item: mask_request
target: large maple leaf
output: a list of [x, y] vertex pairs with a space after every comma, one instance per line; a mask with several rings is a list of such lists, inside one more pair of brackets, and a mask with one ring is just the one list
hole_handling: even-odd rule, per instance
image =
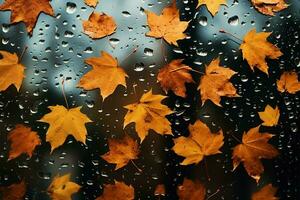
[[257, 10], [262, 13], [266, 15], [274, 16], [276, 11], [277, 12], [278, 12], [288, 7], [288, 4], [286, 4], [285, 0], [251, 0], [252, 3]]
[[70, 181], [71, 174], [66, 174], [66, 175], [53, 177], [55, 178], [53, 179], [52, 183], [49, 186], [47, 190], [47, 191], [50, 196], [52, 200], [71, 200], [74, 193], [78, 192], [81, 187], [81, 186], [75, 183]]
[[177, 194], [179, 198], [179, 200], [204, 200], [205, 198], [206, 193], [206, 189], [203, 184], [198, 181], [193, 181], [186, 178], [184, 178], [183, 184], [177, 187]]
[[41, 12], [43, 12], [49, 15], [53, 16], [54, 14], [53, 10], [49, 2], [49, 0], [5, 0], [5, 2], [1, 5], [0, 6], [0, 10], [10, 10], [12, 11], [11, 18], [11, 23], [16, 23], [21, 22], [21, 21], [25, 23], [27, 30], [27, 32], [31, 35], [32, 33], [39, 16]]
[[17, 91], [19, 91], [24, 77], [24, 72], [25, 68], [22, 64], [21, 65], [18, 57], [14, 52], [13, 54], [5, 51], [0, 51], [1, 56], [2, 54], [2, 59], [0, 59], [0, 92], [6, 90], [10, 85], [14, 85], [16, 87]]
[[296, 72], [290, 71], [292, 72], [285, 72], [280, 76], [280, 80], [277, 80], [277, 88], [279, 92], [284, 93], [282, 92], [287, 92], [291, 94], [296, 94], [299, 90], [300, 92], [300, 83], [298, 79], [298, 74]]
[[137, 103], [131, 104], [124, 106], [128, 111], [124, 118], [124, 128], [131, 123], [135, 123], [135, 128], [138, 135], [142, 142], [148, 134], [149, 130], [151, 129], [158, 133], [162, 135], [167, 134], [172, 135], [171, 124], [165, 116], [174, 113], [165, 105], [161, 104], [161, 101], [166, 98], [166, 96], [160, 95], [153, 95], [151, 89], [149, 92], [145, 93]]
[[198, 7], [202, 5], [206, 5], [210, 13], [214, 16], [216, 15], [219, 10], [220, 6], [222, 5], [226, 5], [227, 1], [228, 0], [198, 0], [198, 4], [197, 7]]
[[237, 97], [239, 96], [236, 91], [235, 87], [233, 85], [229, 80], [236, 72], [228, 68], [221, 67], [219, 58], [218, 58], [214, 60], [206, 67], [206, 72], [204, 73], [206, 74], [201, 77], [200, 82], [198, 89], [200, 92], [202, 102], [202, 106], [207, 100], [211, 100], [215, 105], [221, 106], [220, 102], [221, 100], [221, 96], [232, 97]]
[[259, 126], [249, 130], [248, 132], [243, 134], [242, 140], [242, 144], [240, 144], [234, 147], [232, 157], [233, 161], [233, 165], [234, 171], [238, 166], [242, 162], [249, 176], [253, 178], [258, 182], [262, 173], [263, 173], [264, 169], [263, 165], [260, 159], [264, 158], [265, 159], [271, 159], [275, 157], [279, 154], [277, 149], [267, 142], [274, 136], [272, 134], [266, 133], [259, 133]]
[[80, 111], [81, 107], [79, 107], [68, 109], [60, 105], [55, 106], [48, 106], [51, 112], [45, 115], [38, 121], [43, 122], [50, 124], [50, 125], [46, 134], [46, 141], [51, 143], [51, 153], [55, 149], [63, 144], [68, 136], [69, 135], [73, 135], [76, 140], [81, 142], [85, 144], [86, 140], [87, 131], [85, 127], [85, 123], [92, 122], [87, 116]]
[[134, 200], [134, 189], [130, 184], [129, 186], [122, 182], [115, 181], [115, 183], [113, 184], [108, 184], [104, 185], [104, 190], [102, 195], [95, 199], [98, 200]]
[[272, 59], [276, 59], [283, 55], [279, 48], [267, 41], [267, 38], [272, 34], [269, 32], [265, 32], [257, 33], [255, 29], [253, 29], [245, 35], [243, 42], [240, 47], [240, 50], [241, 48], [243, 54], [243, 58], [246, 59], [251, 69], [254, 70], [255, 67], [267, 74], [268, 74], [268, 66], [266, 60], [266, 58]]
[[181, 40], [185, 38], [186, 34], [182, 33], [187, 29], [189, 22], [183, 21], [180, 20], [179, 11], [176, 6], [176, 1], [174, 0], [173, 1], [172, 5], [164, 8], [161, 15], [157, 15], [154, 13], [150, 11], [144, 11], [147, 15], [147, 20], [150, 31], [146, 35], [151, 37], [158, 38], [163, 38], [170, 44], [172, 44], [178, 47], [177, 40]]
[[254, 193], [253, 194], [251, 198], [251, 200], [279, 200], [279, 198], [275, 197], [276, 191], [277, 193], [277, 188], [273, 187], [272, 184], [268, 184], [258, 191]]
[[103, 51], [102, 51], [100, 57], [92, 57], [85, 60], [86, 63], [92, 66], [92, 70], [83, 76], [80, 80], [78, 86], [86, 90], [100, 89], [100, 95], [102, 96], [103, 100], [114, 92], [118, 85], [122, 85], [122, 86], [126, 87], [126, 77], [129, 77], [126, 73], [118, 64], [117, 59], [113, 57], [109, 54]]
[[212, 134], [210, 130], [204, 123], [199, 120], [197, 120], [193, 125], [189, 125], [188, 129], [190, 133], [189, 137], [184, 137], [182, 136], [173, 140], [175, 144], [172, 149], [173, 149], [175, 153], [186, 158], [180, 164], [183, 165], [196, 164], [203, 160], [204, 156], [207, 156], [216, 154], [221, 153], [219, 149], [223, 146], [224, 142], [223, 141], [224, 137], [222, 131], [220, 131], [216, 134]]

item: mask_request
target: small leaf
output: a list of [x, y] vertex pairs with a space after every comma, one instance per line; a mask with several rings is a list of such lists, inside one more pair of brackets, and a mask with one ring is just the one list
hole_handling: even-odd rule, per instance
[[179, 196], [179, 200], [203, 200], [205, 199], [206, 191], [205, 187], [199, 181], [195, 181], [195, 182], [186, 178], [184, 178], [183, 184], [177, 188], [177, 195]]
[[298, 80], [298, 74], [295, 72], [285, 72], [281, 75], [280, 80], [277, 80], [277, 87], [278, 91], [284, 93], [282, 92], [287, 92], [291, 94], [296, 94], [299, 90], [300, 92], [300, 82]]
[[275, 126], [279, 123], [278, 122], [280, 116], [280, 112], [278, 107], [276, 105], [276, 108], [274, 109], [269, 105], [268, 105], [264, 108], [266, 109], [262, 112], [258, 112], [259, 114], [260, 119], [263, 121], [262, 125], [267, 126]]
[[198, 0], [198, 3], [197, 8], [201, 6], [202, 5], [206, 5], [210, 13], [214, 16], [216, 15], [219, 10], [220, 6], [222, 5], [226, 5], [227, 1], [228, 0]]
[[97, 5], [99, 1], [100, 0], [84, 0], [85, 4], [91, 7], [94, 7], [94, 9]]
[[104, 189], [103, 194], [99, 197], [95, 199], [97, 200], [134, 200], [134, 189], [130, 184], [129, 186], [122, 182], [119, 182], [115, 181], [115, 184], [110, 184], [104, 185]]
[[274, 187], [270, 184], [269, 184], [265, 186], [257, 192], [255, 192], [252, 196], [251, 200], [279, 200], [279, 198], [275, 197], [276, 191], [277, 193], [277, 188]]
[[165, 196], [166, 194], [166, 190], [164, 185], [162, 184], [160, 184], [156, 186], [154, 193], [155, 196]]
[[251, 0], [252, 3], [257, 10], [263, 14], [273, 16], [275, 15], [275, 12], [278, 12], [282, 10], [287, 8], [288, 6], [288, 4], [286, 4], [285, 0]]

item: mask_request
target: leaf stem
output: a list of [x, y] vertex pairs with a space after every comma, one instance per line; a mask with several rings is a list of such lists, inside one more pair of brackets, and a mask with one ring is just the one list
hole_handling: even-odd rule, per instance
[[203, 161], [204, 159], [205, 170], [207, 178], [210, 183], [211, 179], [208, 172], [208, 168], [205, 156], [204, 158]]
[[192, 69], [193, 68], [188, 69], [185, 67], [187, 66], [182, 66], [184, 67], [180, 67], [176, 69], [171, 70], [170, 72], [174, 72], [184, 69], [186, 69], [190, 71], [200, 74], [204, 75], [203, 74], [205, 73]]
[[231, 36], [237, 40], [240, 42], [238, 42], [234, 40], [233, 41], [239, 44], [242, 44], [243, 42], [243, 40], [231, 33], [226, 31], [227, 30], [221, 29], [218, 31], [221, 33], [227, 34]]
[[161, 55], [163, 55], [163, 59], [165, 63], [168, 63], [167, 54], [166, 56], [166, 51], [165, 47], [163, 43], [163, 39], [161, 39], [161, 50], [163, 54]]
[[65, 92], [65, 80], [64, 77], [61, 83], [61, 88], [64, 99], [68, 110], [69, 108], [69, 106]]
[[130, 160], [133, 165], [139, 172], [143, 172], [143, 170], [138, 167], [133, 160]]
[[[139, 47], [138, 45], [137, 45], [130, 54], [129, 54], [125, 57], [121, 63], [123, 63], [132, 55], [137, 52], [137, 51]], [[120, 63], [120, 65], [121, 65], [121, 64]]]
[[28, 48], [28, 46], [25, 46], [25, 47], [20, 55], [18, 62], [19, 64], [21, 62], [24, 56], [24, 55], [26, 52]]
[[206, 200], [208, 200], [212, 197], [215, 196], [219, 191], [220, 193], [220, 189], [218, 188], [215, 192], [206, 198]]

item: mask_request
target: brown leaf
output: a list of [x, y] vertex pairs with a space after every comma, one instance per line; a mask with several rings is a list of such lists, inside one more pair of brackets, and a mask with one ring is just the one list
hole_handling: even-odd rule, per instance
[[210, 100], [215, 104], [219, 106], [221, 106], [220, 102], [221, 100], [221, 96], [232, 97], [236, 97], [240, 96], [237, 93], [235, 88], [231, 82], [229, 82], [230, 79], [236, 72], [228, 68], [224, 68], [220, 66], [220, 59], [218, 58], [214, 60], [206, 67], [206, 72], [204, 73], [206, 74], [201, 77], [199, 87], [198, 85], [198, 90], [200, 90], [202, 105], [208, 100]]
[[291, 94], [296, 94], [296, 92], [300, 91], [300, 82], [298, 80], [298, 74], [295, 72], [285, 72], [281, 75], [280, 80], [277, 80], [277, 87], [278, 91], [284, 93], [282, 92], [287, 92]]
[[192, 68], [184, 64], [182, 64], [183, 59], [177, 59], [172, 61], [166, 65], [161, 69], [160, 69], [158, 74], [157, 79], [160, 83], [161, 86], [167, 94], [167, 90], [172, 90], [177, 96], [186, 97], [186, 90], [185, 83], [192, 83], [194, 82], [192, 77], [190, 73], [189, 72]]
[[165, 196], [166, 194], [165, 186], [162, 184], [158, 184], [155, 189], [154, 194], [156, 196]]
[[13, 23], [24, 22], [26, 26], [27, 30], [27, 32], [31, 35], [32, 35], [33, 29], [35, 26], [39, 16], [41, 12], [53, 16], [54, 14], [53, 10], [49, 2], [49, 0], [5, 0], [5, 2], [1, 5], [0, 6], [0, 10], [11, 10], [12, 14], [11, 15], [11, 23]]
[[8, 161], [9, 160], [13, 159], [24, 153], [28, 155], [30, 157], [32, 157], [32, 154], [36, 146], [41, 144], [41, 141], [37, 133], [38, 132], [31, 131], [31, 128], [25, 126], [21, 124], [18, 124], [8, 135], [8, 139], [10, 142], [10, 148]]
[[240, 144], [234, 147], [232, 156], [234, 171], [238, 166], [242, 162], [249, 176], [253, 177], [258, 183], [260, 177], [264, 170], [264, 168], [260, 159], [264, 158], [265, 159], [271, 159], [275, 157], [279, 154], [277, 149], [267, 142], [274, 136], [272, 134], [266, 133], [259, 133], [259, 126], [249, 130], [248, 132], [243, 134], [242, 140], [242, 144]]
[[252, 196], [251, 200], [279, 200], [279, 198], [275, 197], [276, 191], [277, 193], [277, 188], [273, 187], [272, 184], [269, 184], [265, 186], [257, 192], [255, 192]]
[[63, 176], [55, 176], [52, 182], [48, 188], [47, 191], [50, 196], [52, 200], [72, 200], [72, 195], [77, 192], [78, 192], [81, 187], [81, 186], [75, 183], [70, 181], [71, 174], [67, 174]]
[[2, 197], [2, 200], [23, 200], [26, 193], [26, 185], [23, 179], [20, 183], [9, 185], [11, 186], [5, 187], [0, 187], [0, 197]]
[[113, 18], [113, 17], [110, 16], [105, 14], [106, 13], [100, 13], [94, 12], [88, 17], [90, 18], [86, 21], [83, 21], [83, 25], [84, 33], [86, 34], [93, 39], [99, 39], [110, 35], [114, 33], [117, 27], [117, 26]]
[[95, 199], [97, 200], [133, 200], [134, 198], [134, 189], [130, 184], [129, 186], [122, 182], [119, 182], [115, 181], [115, 184], [110, 184], [104, 185], [104, 189], [103, 194], [99, 197]]
[[205, 199], [206, 191], [205, 187], [198, 181], [195, 181], [195, 182], [186, 178], [185, 178], [182, 185], [177, 187], [177, 195], [179, 196], [179, 200], [203, 200]]
[[50, 125], [46, 134], [46, 141], [51, 143], [51, 152], [59, 146], [63, 145], [68, 135], [73, 135], [76, 140], [81, 142], [85, 144], [86, 140], [87, 131], [85, 127], [85, 123], [92, 122], [87, 116], [80, 111], [81, 107], [79, 107], [68, 109], [60, 105], [55, 106], [51, 106], [47, 107], [52, 111], [45, 115], [37, 121], [47, 123]]
[[127, 165], [130, 160], [133, 160], [138, 158], [139, 151], [139, 147], [137, 142], [133, 139], [127, 135], [120, 139], [110, 139], [108, 140], [109, 148], [109, 152], [101, 156], [103, 159], [110, 163], [116, 164], [116, 166], [115, 170], [119, 169]]
[[214, 16], [216, 15], [219, 10], [220, 6], [222, 5], [226, 5], [227, 1], [228, 0], [198, 0], [198, 3], [197, 8], [201, 6], [202, 5], [206, 5], [210, 13]]
[[172, 45], [178, 46], [177, 41], [177, 40], [181, 40], [185, 38], [186, 34], [182, 33], [187, 29], [189, 22], [184, 21], [180, 21], [180, 18], [179, 11], [176, 6], [176, 0], [173, 0], [173, 2], [171, 6], [165, 7], [162, 11], [161, 15], [157, 15], [154, 13], [150, 11], [144, 11], [147, 15], [147, 20], [150, 31], [146, 35], [150, 37], [159, 38], [163, 38], [167, 41], [166, 42]]
[[174, 113], [169, 108], [161, 103], [162, 100], [166, 98], [166, 96], [160, 95], [153, 95], [151, 89], [149, 92], [145, 93], [137, 103], [131, 104], [123, 107], [129, 110], [128, 111], [124, 118], [124, 128], [131, 123], [135, 123], [135, 128], [138, 135], [142, 142], [148, 134], [149, 130], [151, 129], [158, 133], [162, 135], [167, 134], [172, 135], [171, 124], [165, 116]]
[[24, 72], [25, 68], [20, 62], [18, 57], [14, 52], [13, 54], [5, 51], [0, 51], [1, 56], [4, 58], [0, 59], [0, 92], [6, 90], [10, 85], [14, 85], [16, 87], [17, 91], [19, 91], [24, 77]]
[[275, 126], [279, 123], [278, 122], [280, 116], [280, 112], [278, 107], [276, 105], [276, 108], [274, 109], [269, 105], [268, 105], [264, 108], [266, 109], [262, 112], [258, 112], [260, 118], [263, 122], [262, 125], [267, 126]]
[[243, 58], [246, 59], [251, 69], [254, 70], [255, 67], [267, 74], [268, 74], [268, 66], [266, 60], [266, 58], [272, 59], [276, 59], [283, 55], [279, 48], [267, 41], [267, 39], [271, 34], [270, 32], [266, 32], [256, 33], [256, 32], [255, 28], [245, 35], [243, 42], [240, 47], [240, 50], [241, 48], [243, 54]]
[[100, 90], [100, 95], [102, 96], [103, 100], [114, 92], [118, 85], [122, 85], [122, 86], [126, 87], [126, 80], [125, 80], [128, 76], [124, 70], [119, 66], [118, 67], [118, 62], [116, 58], [112, 57], [111, 55], [106, 52], [102, 51], [100, 57], [92, 57], [85, 60], [86, 63], [92, 66], [92, 70], [85, 74], [80, 80], [78, 86], [86, 90], [91, 90], [99, 88]]
[[84, 0], [85, 4], [91, 7], [94, 7], [94, 9], [97, 5], [99, 1], [100, 0]]
[[175, 144], [172, 149], [173, 149], [175, 153], [186, 158], [181, 164], [182, 165], [196, 164], [203, 160], [204, 156], [207, 156], [216, 154], [221, 153], [219, 150], [224, 144], [223, 140], [224, 138], [222, 131], [219, 131], [218, 134], [212, 134], [210, 130], [204, 123], [198, 120], [193, 125], [189, 125], [189, 130], [190, 134], [189, 137], [184, 137], [182, 136], [173, 140]]
[[278, 12], [282, 10], [287, 8], [288, 6], [288, 4], [286, 4], [285, 0], [251, 0], [252, 3], [257, 10], [263, 14], [273, 16], [275, 15], [275, 12]]

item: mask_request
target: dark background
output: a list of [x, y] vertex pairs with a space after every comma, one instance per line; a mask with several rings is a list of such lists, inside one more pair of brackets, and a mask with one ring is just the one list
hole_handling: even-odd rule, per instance
[[[44, 192], [55, 175], [60, 174], [71, 173], [73, 181], [81, 185], [82, 189], [72, 199], [94, 199], [101, 194], [103, 185], [118, 180], [132, 185], [135, 189], [136, 199], [159, 199], [153, 195], [156, 184], [165, 184], [167, 192], [165, 199], [177, 199], [176, 187], [182, 183], [184, 177], [203, 182], [207, 188], [208, 196], [219, 189], [218, 193], [209, 199], [213, 200], [222, 199], [229, 200], [233, 199], [250, 200], [251, 194], [270, 182], [279, 189], [277, 195], [283, 200], [293, 200], [300, 199], [299, 155], [300, 149], [299, 120], [299, 95], [281, 94], [277, 92], [276, 81], [285, 70], [300, 71], [300, 46], [299, 42], [300, 28], [300, 1], [287, 1], [290, 5], [288, 9], [278, 13], [275, 17], [264, 16], [255, 10], [248, 1], [228, 0], [227, 6], [223, 6], [213, 19], [204, 5], [196, 10], [197, 1], [177, 1], [182, 20], [192, 20], [186, 32], [189, 37], [179, 43], [179, 47], [172, 46], [144, 35], [148, 30], [143, 8], [158, 13], [170, 2], [164, 1], [144, 1], [140, 0], [120, 1], [101, 0], [95, 11], [107, 13], [115, 18], [118, 26], [117, 32], [109, 37], [98, 40], [92, 40], [82, 32], [81, 20], [86, 20], [93, 9], [84, 5], [83, 1], [65, 1], [53, 0], [51, 4], [55, 12], [55, 18], [44, 14], [40, 15], [32, 37], [28, 36], [23, 22], [10, 26], [10, 12], [0, 12], [0, 49], [19, 54], [28, 46], [22, 62], [26, 67], [26, 77], [18, 94], [13, 86], [0, 94], [0, 186], [6, 186], [24, 179], [27, 184], [26, 199], [46, 200], [50, 198]], [[208, 102], [202, 106], [196, 89], [200, 75], [193, 74], [197, 84], [188, 85], [188, 97], [184, 99], [176, 96], [171, 91], [164, 103], [176, 112], [168, 117], [172, 123], [174, 137], [188, 135], [187, 126], [198, 118], [204, 121], [214, 132], [221, 128], [226, 135], [222, 154], [210, 156], [205, 159], [207, 166], [202, 161], [199, 165], [182, 166], [178, 164], [183, 160], [171, 150], [173, 144], [171, 136], [161, 136], [151, 131], [141, 146], [141, 154], [135, 162], [144, 172], [140, 173], [131, 163], [118, 171], [114, 171], [114, 166], [105, 162], [99, 157], [108, 151], [107, 138], [119, 137], [124, 133], [122, 126], [126, 111], [123, 106], [137, 101], [144, 92], [152, 88], [156, 94], [164, 94], [155, 80], [158, 71], [164, 64], [163, 54], [167, 55], [169, 61], [176, 58], [184, 58], [186, 63], [198, 71], [204, 71], [206, 64], [220, 55], [221, 64], [239, 72], [231, 79], [242, 98], [222, 98], [222, 108]], [[31, 159], [24, 155], [7, 162], [9, 146], [6, 138], [9, 131], [18, 123], [26, 124], [37, 131], [44, 142], [48, 124], [35, 122], [50, 111], [46, 108], [51, 105], [65, 105], [60, 86], [62, 79], [67, 79], [65, 84], [68, 101], [72, 107], [83, 106], [82, 112], [87, 114], [94, 122], [87, 125], [88, 137], [86, 146], [69, 137], [63, 146], [57, 149], [50, 155], [50, 143], [43, 142], [41, 146], [37, 147]], [[230, 133], [241, 139], [243, 132], [261, 124], [258, 114], [268, 103], [272, 106], [278, 105], [281, 112], [280, 120], [278, 126], [270, 128], [262, 127], [260, 131], [267, 131], [276, 135], [270, 142], [280, 150], [280, 156], [272, 160], [263, 160], [265, 170], [258, 185], [247, 174], [242, 165], [232, 172], [231, 150], [238, 143], [229, 136]], [[117, 58], [130, 77], [127, 81], [127, 89], [119, 86], [115, 93], [103, 102], [97, 90], [87, 92], [75, 87], [81, 76], [91, 68], [83, 63], [86, 58], [99, 55], [100, 50], [105, 50]], [[279, 60], [269, 60], [269, 76], [257, 70], [252, 72], [239, 51], [239, 41], [229, 36], [217, 32], [222, 28], [241, 38], [250, 30], [255, 28], [259, 31], [274, 32], [268, 40], [278, 46], [284, 54]], [[133, 124], [124, 131], [137, 139]], [[126, 56], [130, 54], [137, 45], [139, 50], [124, 61]], [[136, 95], [132, 88], [136, 85]]]

